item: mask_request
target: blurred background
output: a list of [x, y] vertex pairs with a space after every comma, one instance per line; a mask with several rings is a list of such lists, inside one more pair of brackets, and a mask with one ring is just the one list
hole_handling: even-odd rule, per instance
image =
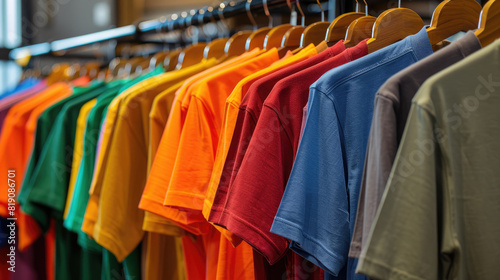
[[[56, 40], [138, 23], [147, 20], [162, 17], [166, 19], [188, 15], [192, 11], [198, 11], [205, 7], [218, 7], [221, 1], [203, 0], [181, 0], [177, 1], [169, 0], [0, 0], [0, 93], [13, 86], [18, 82], [11, 77], [22, 75], [22, 68], [13, 61], [8, 61], [8, 52], [13, 48]], [[201, 26], [174, 32], [168, 35], [157, 36], [156, 40], [165, 40], [170, 37], [170, 42], [182, 42], [187, 45], [194, 36], [199, 37], [200, 33], [209, 36], [222, 32], [234, 33], [238, 30], [253, 28], [248, 16], [243, 15], [233, 18], [227, 19], [223, 25], [213, 22]], [[302, 0], [300, 4], [306, 16], [306, 24], [320, 20], [320, 13], [322, 8], [325, 12], [325, 20], [332, 21], [338, 14], [354, 11], [356, 4], [354, 0], [341, 1], [337, 0], [320, 1], [321, 8], [316, 1]], [[401, 2], [401, 6], [413, 9], [428, 23], [439, 0], [412, 0]], [[376, 16], [387, 9], [399, 6], [396, 0], [385, 1], [379, 0], [367, 0], [369, 15]], [[288, 22], [295, 16], [285, 4], [270, 10], [274, 25]], [[267, 26], [268, 20], [261, 8], [251, 11], [259, 27]], [[47, 57], [38, 59], [29, 63], [38, 63], [40, 68], [49, 67], [53, 63], [54, 57]], [[87, 50], [78, 50], [82, 53], [90, 52], [94, 55], [97, 50], [106, 52], [106, 45], [90, 46]], [[133, 48], [133, 44], [120, 44], [120, 50]], [[360, 0], [361, 12], [365, 4]], [[107, 47], [116, 50], [116, 44]], [[270, 5], [274, 0], [267, 0]]]

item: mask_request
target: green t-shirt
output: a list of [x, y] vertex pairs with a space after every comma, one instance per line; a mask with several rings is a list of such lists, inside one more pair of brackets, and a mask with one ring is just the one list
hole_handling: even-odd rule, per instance
[[42, 113], [38, 119], [35, 133], [34, 144], [25, 175], [22, 188], [19, 194], [18, 199], [21, 206], [22, 210], [32, 216], [40, 225], [43, 231], [47, 231], [49, 224], [49, 216], [43, 211], [39, 212], [27, 198], [33, 186], [31, 179], [35, 168], [39, 160], [40, 155], [55, 121], [59, 113], [65, 104], [70, 101], [92, 91], [100, 88], [104, 86], [104, 82], [92, 83], [89, 87], [75, 87], [71, 96], [62, 100], [51, 106]]
[[500, 39], [428, 79], [421, 87], [415, 96], [399, 149], [379, 208], [367, 242], [361, 253], [357, 272], [367, 275], [371, 279], [500, 279], [500, 179], [499, 175], [500, 161]]

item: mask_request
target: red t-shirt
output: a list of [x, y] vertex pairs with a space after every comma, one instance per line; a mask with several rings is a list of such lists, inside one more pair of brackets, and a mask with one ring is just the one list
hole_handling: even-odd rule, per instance
[[277, 262], [285, 253], [288, 246], [288, 240], [269, 231], [271, 227], [282, 197], [293, 163], [299, 140], [303, 109], [308, 99], [310, 85], [331, 69], [361, 57], [369, 53], [364, 42], [320, 63], [282, 79], [273, 88], [263, 105], [262, 110], [247, 149], [241, 152], [245, 154], [234, 180], [227, 191], [220, 218], [212, 221], [225, 227], [249, 243], [265, 257], [272, 264]]
[[294, 74], [310, 67], [318, 64], [343, 52], [346, 49], [342, 40], [333, 46], [313, 57], [296, 64], [292, 65], [274, 73], [266, 76], [253, 83], [247, 92], [240, 105], [235, 129], [217, 191], [210, 216], [209, 221], [218, 224], [226, 199], [227, 190], [234, 179], [240, 166], [260, 115], [264, 101], [267, 97], [277, 82]]

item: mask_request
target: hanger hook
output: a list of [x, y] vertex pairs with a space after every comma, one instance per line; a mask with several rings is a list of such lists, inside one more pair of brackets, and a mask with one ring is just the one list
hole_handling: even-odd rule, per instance
[[300, 1], [298, 0], [296, 0], [296, 4], [298, 8], [299, 12], [301, 15], [301, 24], [304, 28], [305, 26], [305, 16], [300, 5]]
[[359, 11], [359, 5], [358, 0], [355, 0], [356, 4], [355, 8], [355, 12], [358, 13]]
[[319, 0], [317, 0], [317, 3], [321, 11], [321, 20], [323, 23], [324, 19], [324, 11], [321, 4]]
[[245, 7], [246, 9], [247, 15], [253, 27], [254, 32], [256, 29], [257, 31], [257, 24], [252, 14], [251, 9], [251, 4], [252, 0], [247, 0], [246, 3]]
[[368, 5], [366, 1], [367, 0], [363, 0], [363, 1], [365, 5], [365, 16], [366, 16], [370, 15], [368, 13]]
[[398, 0], [398, 8], [401, 8], [401, 0]]
[[273, 25], [273, 18], [270, 13], [269, 10], [267, 2], [267, 0], [263, 0], [264, 11], [269, 20], [269, 22], [268, 26], [271, 28]]

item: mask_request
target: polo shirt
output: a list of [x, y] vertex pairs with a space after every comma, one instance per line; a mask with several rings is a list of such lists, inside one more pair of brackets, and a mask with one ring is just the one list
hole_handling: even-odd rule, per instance
[[361, 275], [355, 275], [354, 271], [357, 260], [348, 259], [348, 250], [353, 231], [366, 148], [373, 111], [373, 103], [377, 89], [390, 77], [401, 70], [432, 53], [432, 49], [425, 28], [419, 32], [407, 38], [348, 64], [332, 69], [315, 82], [311, 87], [308, 103], [306, 124], [290, 177], [278, 211], [275, 218], [271, 231], [291, 240], [290, 248], [334, 276], [346, 273], [348, 279], [366, 279]]
[[361, 253], [357, 271], [375, 279], [496, 279], [500, 277], [500, 268], [497, 261], [499, 256], [500, 215], [498, 169], [500, 159], [497, 155], [500, 149], [498, 124], [500, 97], [500, 39], [496, 41], [427, 79], [420, 88], [414, 97], [399, 149], [370, 234]]
[[[256, 57], [260, 53], [258, 49], [254, 50], [220, 64], [198, 74], [186, 80], [182, 87], [177, 91], [174, 103], [160, 141], [141, 200], [139, 208], [164, 217], [176, 222], [185, 229], [198, 233], [207, 231], [205, 220], [203, 218], [185, 214], [171, 207], [164, 207], [163, 202], [166, 194], [174, 163], [187, 110], [187, 107], [182, 107], [184, 99], [189, 100], [191, 87], [194, 86], [206, 77], [230, 67]], [[148, 227], [149, 223], [157, 223], [157, 221], [148, 220], [146, 215], [144, 223], [144, 227]]]
[[363, 178], [361, 183], [360, 194], [355, 226], [349, 254], [352, 257], [359, 257], [363, 244], [367, 237], [374, 219], [388, 179], [405, 126], [411, 105], [411, 101], [423, 82], [436, 73], [452, 65], [481, 48], [481, 44], [471, 30], [463, 37], [437, 52], [392, 76], [378, 91], [375, 97], [375, 104], [372, 123], [368, 141]]
[[[320, 63], [323, 61], [335, 56], [345, 50], [345, 46], [343, 45], [343, 41], [310, 58], [265, 76], [251, 85], [247, 93], [243, 98], [240, 105], [235, 127], [223, 168], [221, 172], [216, 193], [213, 199], [213, 203], [208, 221], [216, 223], [218, 220], [226, 199], [226, 195], [232, 178], [233, 169], [235, 169], [235, 176], [240, 165], [247, 147], [252, 135], [261, 112], [263, 103], [277, 82], [295, 73]], [[238, 244], [237, 239], [233, 238], [236, 246]], [[207, 207], [211, 204], [207, 203]]]

